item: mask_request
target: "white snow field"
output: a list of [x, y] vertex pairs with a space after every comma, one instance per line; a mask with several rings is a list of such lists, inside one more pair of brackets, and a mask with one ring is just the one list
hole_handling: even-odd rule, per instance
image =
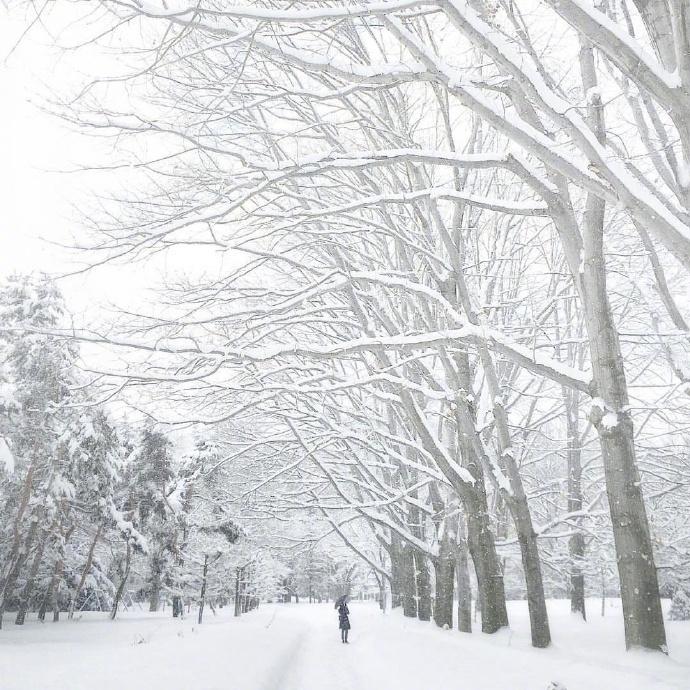
[[80, 620], [41, 624], [32, 619], [23, 629], [13, 625], [9, 615], [0, 636], [0, 690], [546, 690], [553, 680], [568, 690], [690, 690], [690, 623], [668, 623], [671, 656], [641, 651], [625, 653], [618, 601], [610, 603], [602, 619], [596, 601], [590, 601], [591, 621], [586, 624], [570, 616], [567, 601], [551, 601], [550, 610], [555, 643], [548, 651], [530, 648], [525, 602], [510, 603], [512, 629], [493, 636], [440, 630], [433, 625], [403, 618], [399, 611], [382, 616], [374, 604], [353, 602], [350, 607], [353, 627], [349, 646], [340, 643], [336, 613], [330, 604], [266, 604], [236, 620], [227, 608], [198, 626], [192, 614], [182, 621], [169, 618], [169, 611], [158, 614], [131, 611], [112, 624], [104, 614], [84, 614]]

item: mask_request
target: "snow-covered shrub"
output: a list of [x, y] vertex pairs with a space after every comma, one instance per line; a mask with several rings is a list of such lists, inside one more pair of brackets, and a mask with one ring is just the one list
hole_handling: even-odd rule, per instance
[[669, 620], [682, 621], [690, 620], [690, 598], [686, 592], [682, 588], [678, 588], [673, 596], [671, 608], [669, 614]]

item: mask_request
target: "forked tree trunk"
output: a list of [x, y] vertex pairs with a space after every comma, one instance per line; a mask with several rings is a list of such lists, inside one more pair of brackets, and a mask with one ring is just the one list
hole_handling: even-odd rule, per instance
[[44, 621], [46, 612], [49, 606], [53, 611], [53, 619], [55, 623], [59, 618], [59, 592], [60, 584], [64, 568], [64, 549], [68, 541], [74, 530], [74, 524], [65, 531], [63, 540], [61, 545], [59, 545], [58, 554], [56, 558], [52, 576], [38, 613], [38, 619]]
[[23, 484], [20, 502], [13, 526], [13, 542], [5, 566], [2, 583], [0, 590], [0, 630], [2, 627], [3, 619], [8, 600], [12, 597], [16, 586], [17, 580], [34, 540], [38, 524], [38, 520], [31, 520], [29, 530], [22, 550], [22, 531], [23, 517], [28, 507], [32, 492], [34, 471], [35, 466], [33, 460], [29, 467]]
[[52, 576], [38, 612], [37, 618], [41, 621], [45, 621], [45, 616], [49, 606], [54, 605], [54, 594], [57, 582], [61, 575], [62, 565], [62, 560], [58, 560], [55, 564]]
[[[519, 542], [526, 587], [530, 622], [532, 646], [545, 649], [551, 641], [537, 537], [534, 530], [529, 506], [518, 466], [514, 455], [507, 413], [501, 399], [501, 391], [492, 356], [484, 344], [479, 346], [479, 351], [490, 395], [493, 400], [492, 408], [501, 458], [510, 486], [510, 492], [501, 490], [501, 494], [509, 509]], [[459, 290], [469, 320], [473, 323], [478, 323], [477, 317], [470, 311], [471, 307], [463, 277], [458, 279]]]
[[[666, 638], [650, 531], [637, 468], [633, 427], [625, 372], [618, 334], [608, 297], [603, 246], [605, 214], [605, 202], [589, 193], [586, 203], [583, 238], [582, 287], [586, 326], [588, 332], [596, 399], [590, 417], [600, 440], [618, 566], [627, 648], [639, 646], [666, 652]], [[606, 141], [602, 99], [595, 94], [590, 100], [588, 111], [589, 120], [601, 143]], [[590, 44], [582, 42], [581, 67], [584, 89], [592, 89], [597, 86]]]
[[508, 619], [502, 570], [495, 546], [494, 538], [489, 525], [488, 509], [483, 484], [477, 484], [472, 501], [465, 501], [467, 520], [468, 547], [473, 562], [478, 584], [478, 598], [482, 616], [482, 632], [491, 634], [508, 625]]
[[[668, 0], [632, 0], [640, 13], [650, 37], [653, 46], [662, 63], [670, 73], [676, 70], [677, 63], [677, 57], [674, 42], [674, 33], [668, 4]], [[690, 13], [688, 13], [688, 23], [690, 20]], [[690, 22], [687, 29], [690, 31]]]
[[25, 621], [38, 570], [41, 564], [48, 539], [51, 530], [47, 529], [43, 533], [37, 546], [30, 568], [29, 572], [20, 596], [19, 606], [15, 620], [15, 625], [23, 625]]
[[130, 572], [131, 562], [132, 548], [128, 540], [127, 544], [125, 566], [122, 578], [115, 595], [110, 615], [111, 620], [115, 619], [118, 611], [119, 605], [123, 595]]
[[[482, 632], [491, 634], [508, 625], [508, 619], [502, 568], [496, 549], [494, 537], [491, 527], [486, 492], [485, 479], [481, 462], [476, 449], [469, 436], [476, 429], [476, 414], [473, 407], [465, 413], [465, 419], [459, 409], [456, 413], [456, 425], [458, 429], [458, 446], [465, 465], [474, 479], [474, 484], [470, 487], [458, 487], [458, 492], [463, 503], [467, 522], [467, 545], [474, 567], [478, 588], [477, 598], [482, 614]], [[466, 353], [459, 353], [455, 358], [461, 387], [467, 391], [472, 391], [469, 358]], [[463, 427], [467, 427], [467, 433], [462, 433]]]
[[93, 562], [93, 558], [96, 546], [101, 534], [103, 527], [103, 523], [101, 522], [98, 527], [93, 540], [90, 546], [86, 561], [82, 570], [79, 582], [70, 603], [68, 616], [69, 620], [73, 618], [75, 608], [78, 603], [78, 599], [84, 586], [87, 577], [90, 571]]

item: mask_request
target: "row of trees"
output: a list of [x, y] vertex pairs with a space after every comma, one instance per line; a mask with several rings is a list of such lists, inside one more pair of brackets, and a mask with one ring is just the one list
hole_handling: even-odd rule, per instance
[[[51, 610], [56, 621], [64, 610], [71, 618], [78, 610], [109, 610], [113, 619], [121, 606], [147, 599], [150, 611], [157, 611], [165, 601], [172, 603], [172, 616], [181, 616], [195, 601], [201, 623], [205, 601], [222, 605], [236, 597], [241, 609], [252, 608], [257, 597], [277, 592], [284, 568], [241, 527], [233, 504], [223, 495], [229, 479], [207, 473], [219, 459], [219, 448], [208, 441], [198, 441], [192, 451], [180, 457], [169, 437], [147, 424], [138, 432], [124, 422], [114, 423], [94, 395], [94, 388], [79, 367], [78, 348], [73, 341], [44, 334], [64, 324], [65, 306], [54, 284], [45, 276], [9, 279], [0, 291], [0, 349], [4, 363], [0, 378], [2, 384], [0, 490], [1, 537], [0, 542], [0, 625], [6, 609], [16, 611], [15, 623], [23, 624], [29, 611], [37, 611], [41, 621]], [[236, 573], [241, 574], [241, 591], [235, 591]]]
[[[157, 313], [132, 315], [127, 333], [80, 331], [80, 338], [131, 354], [128, 368], [92, 367], [108, 378], [110, 393], [156, 387], [156, 397], [172, 403], [163, 419], [241, 428], [230, 459], [262, 470], [246, 498], [258, 513], [278, 517], [316, 513], [391, 589], [408, 614], [450, 625], [457, 588], [459, 628], [470, 629], [470, 582], [474, 580], [484, 633], [507, 626], [506, 587], [519, 588], [528, 599], [533, 645], [545, 648], [551, 639], [545, 599], [548, 588], [568, 588], [573, 610], [584, 617], [587, 582], [615, 579], [623, 604], [626, 645], [666, 650], [658, 565], [682, 586], [688, 566], [688, 326], [681, 299], [690, 263], [690, 18], [680, 0], [525, 0], [392, 0], [380, 3], [245, 3], [102, 0], [99, 18], [85, 2], [94, 37], [88, 48], [132, 46], [129, 70], [79, 85], [58, 108], [63, 116], [85, 128], [118, 135], [120, 165], [130, 165], [124, 192], [89, 215], [95, 264], [164, 254], [187, 271], [185, 280], [167, 288]], [[79, 16], [83, 2], [57, 3], [57, 18]]]

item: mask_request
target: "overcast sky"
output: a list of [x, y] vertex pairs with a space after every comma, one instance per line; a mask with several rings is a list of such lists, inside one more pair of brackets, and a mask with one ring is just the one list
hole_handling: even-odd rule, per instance
[[[55, 245], [69, 243], [80, 231], [78, 207], [89, 200], [90, 190], [102, 188], [103, 182], [98, 173], [67, 173], [94, 158], [94, 152], [100, 145], [99, 160], [107, 155], [107, 148], [85, 135], [74, 131], [40, 108], [53, 93], [66, 93], [72, 80], [78, 80], [83, 56], [58, 50], [43, 26], [35, 25], [13, 49], [28, 23], [24, 17], [14, 14], [8, 17], [0, 3], [0, 206], [0, 277], [16, 272], [43, 271], [60, 275], [73, 270], [84, 257]], [[81, 316], [104, 302], [123, 304], [139, 300], [146, 281], [140, 270], [135, 272], [119, 267], [100, 270], [96, 273], [59, 281], [72, 311]]]
[[64, 239], [68, 225], [67, 215], [68, 207], [64, 200], [69, 195], [70, 179], [46, 171], [59, 168], [69, 156], [69, 139], [55, 121], [31, 104], [43, 89], [41, 78], [49, 82], [51, 78], [49, 51], [33, 39], [34, 32], [25, 40], [32, 45], [23, 44], [11, 55], [7, 56], [17, 39], [21, 27], [18, 22], [0, 21], [0, 89], [3, 105], [0, 109], [0, 132], [2, 213], [0, 217], [0, 270], [4, 274], [17, 270], [48, 269], [51, 264], [49, 247], [37, 238]]

